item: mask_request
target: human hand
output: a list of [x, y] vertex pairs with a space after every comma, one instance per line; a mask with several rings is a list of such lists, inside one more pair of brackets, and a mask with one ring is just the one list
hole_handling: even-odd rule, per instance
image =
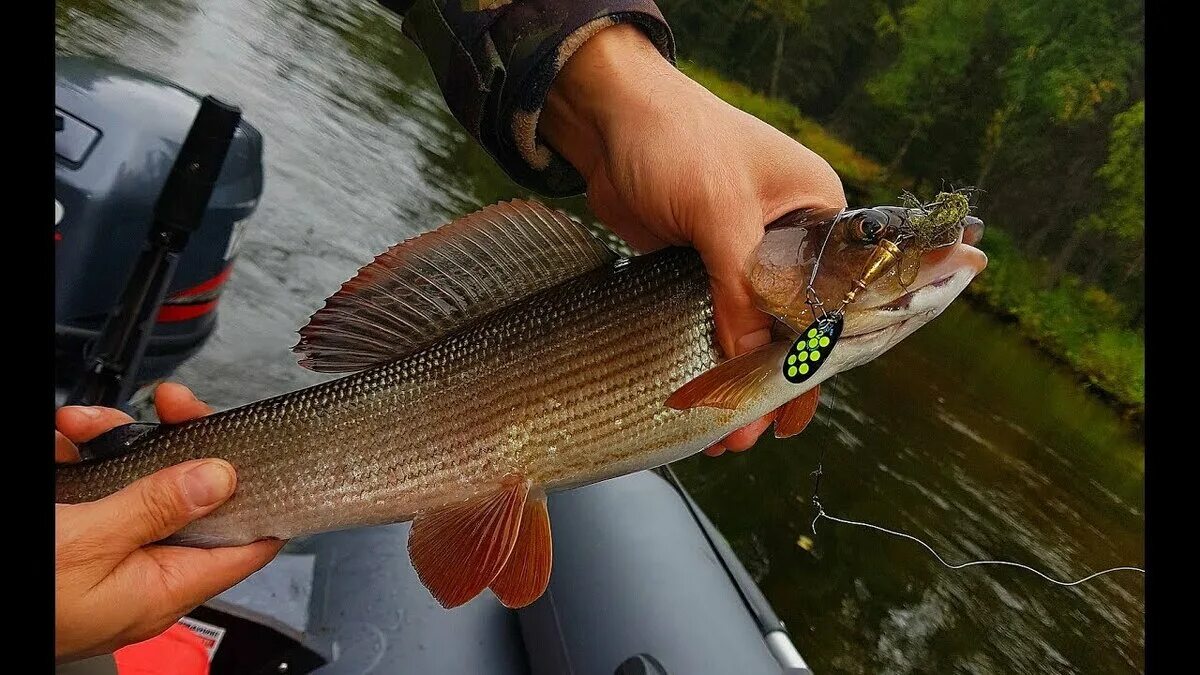
[[[103, 499], [83, 504], [56, 504], [55, 585], [55, 655], [60, 662], [102, 654], [157, 635], [198, 605], [237, 583], [272, 560], [284, 542], [263, 540], [246, 546], [205, 550], [153, 544], [215, 509], [232, 495], [237, 480], [233, 467], [220, 459], [189, 461], [152, 474]], [[55, 462], [73, 462], [80, 458], [75, 443], [87, 441], [117, 426], [133, 421], [128, 415], [112, 408], [69, 406], [57, 410]], [[167, 383], [156, 388], [155, 403], [158, 416], [164, 423], [178, 423], [213, 412], [182, 385]]]
[[[779, 130], [724, 102], [671, 66], [637, 27], [621, 24], [603, 30], [581, 46], [561, 69], [551, 89], [539, 125], [539, 134], [585, 176], [590, 209], [614, 232], [643, 252], [671, 245], [690, 245], [699, 251], [711, 280], [718, 340], [726, 356], [737, 356], [769, 342], [772, 318], [756, 309], [745, 273], [746, 262], [763, 237], [765, 225], [798, 208], [844, 208], [846, 202], [840, 179], [826, 161]], [[704, 452], [711, 455], [748, 449], [772, 423], [773, 413], [733, 433]]]

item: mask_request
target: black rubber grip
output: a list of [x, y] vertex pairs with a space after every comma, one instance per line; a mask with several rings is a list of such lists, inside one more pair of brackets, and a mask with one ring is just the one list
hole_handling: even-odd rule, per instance
[[211, 197], [233, 137], [241, 119], [241, 111], [238, 107], [226, 104], [211, 96], [205, 96], [202, 100], [196, 117], [155, 205], [155, 219], [160, 225], [185, 235], [195, 231], [199, 226]]

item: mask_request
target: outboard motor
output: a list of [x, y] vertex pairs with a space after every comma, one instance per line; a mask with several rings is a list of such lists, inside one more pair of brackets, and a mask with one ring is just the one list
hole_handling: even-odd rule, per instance
[[[146, 245], [157, 200], [202, 103], [196, 94], [155, 76], [96, 58], [61, 56], [56, 59], [55, 315], [56, 329], [56, 403], [61, 405], [82, 375], [90, 349], [124, 291], [137, 258]], [[160, 306], [132, 383], [139, 389], [170, 376], [177, 367], [200, 349], [215, 328], [219, 296], [230, 273], [247, 220], [254, 212], [263, 190], [262, 139], [259, 132], [243, 120], [238, 123], [199, 227], [189, 237]]]

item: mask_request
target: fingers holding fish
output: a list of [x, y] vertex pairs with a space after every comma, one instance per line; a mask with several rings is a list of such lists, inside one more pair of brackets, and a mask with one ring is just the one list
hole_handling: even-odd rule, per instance
[[[742, 218], [743, 226], [727, 229], [725, 234], [715, 238], [707, 234], [695, 242], [708, 273], [711, 285], [714, 319], [717, 337], [723, 351], [732, 357], [747, 353], [770, 342], [773, 318], [754, 307], [750, 286], [743, 271], [745, 259], [752, 253], [761, 238], [762, 227], [757, 218]], [[749, 449], [769, 424], [757, 422], [739, 430], [724, 439], [721, 452], [707, 453], [717, 457], [726, 449], [737, 452]]]
[[71, 463], [79, 461], [80, 455], [77, 446], [59, 431], [55, 430], [55, 463]]
[[742, 452], [751, 448], [762, 434], [770, 427], [775, 418], [776, 413], [772, 411], [758, 420], [734, 432], [725, 438], [723, 442], [726, 449], [732, 452]]
[[144, 549], [157, 565], [163, 590], [167, 598], [163, 608], [171, 610], [166, 618], [173, 622], [181, 615], [233, 586], [263, 567], [275, 557], [286, 542], [278, 539], [266, 539], [243, 546], [202, 549], [172, 546], [155, 546]]
[[722, 441], [708, 447], [703, 450], [704, 454], [711, 457], [717, 457], [722, 455], [727, 450]]
[[[64, 406], [56, 411], [55, 421], [57, 431], [72, 443], [86, 442], [115, 427], [133, 422], [129, 415], [117, 409], [94, 406]], [[56, 446], [56, 458], [58, 453]]]
[[154, 637], [196, 606], [260, 569], [276, 555], [284, 542], [276, 540], [260, 541], [247, 546], [216, 549], [186, 548], [153, 544], [189, 523], [212, 512], [232, 495], [236, 481], [232, 466], [220, 460], [198, 460], [173, 466], [145, 477], [108, 496], [91, 502], [56, 505], [55, 544], [56, 615], [55, 654], [60, 661], [109, 652], [117, 647]]
[[[189, 523], [210, 513], [232, 495], [237, 482], [235, 470], [226, 460], [208, 459], [181, 463], [135, 481], [119, 491], [88, 504], [92, 508], [80, 516], [105, 540], [113, 542], [116, 550], [129, 550], [164, 539]], [[124, 514], [123, 518], [113, 518], [112, 514]]]
[[211, 414], [213, 410], [210, 406], [200, 400], [186, 387], [177, 383], [166, 382], [160, 385], [155, 389], [154, 398], [156, 411], [160, 420], [165, 423], [174, 424]]
[[[79, 462], [80, 456], [76, 443], [85, 443], [114, 428], [134, 421], [128, 414], [118, 409], [96, 406], [64, 406], [56, 412], [55, 463]], [[211, 414], [214, 409], [198, 399], [187, 387], [180, 384], [167, 382], [158, 386], [155, 391], [155, 405], [158, 416], [164, 423], [174, 424]]]

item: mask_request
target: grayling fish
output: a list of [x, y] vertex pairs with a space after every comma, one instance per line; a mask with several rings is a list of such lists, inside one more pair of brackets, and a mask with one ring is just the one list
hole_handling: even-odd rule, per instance
[[776, 435], [797, 434], [814, 414], [820, 381], [878, 356], [941, 312], [987, 264], [982, 252], [963, 243], [961, 225], [942, 246], [924, 251], [919, 272], [901, 283], [895, 269], [872, 281], [845, 310], [842, 335], [810, 378], [797, 385], [785, 377], [794, 338], [814, 319], [807, 286], [832, 308], [861, 275], [887, 222], [903, 222], [915, 212], [891, 207], [859, 211], [792, 214], [770, 230], [746, 270], [761, 307], [778, 317], [775, 342], [727, 361], [715, 340], [709, 282], [699, 257], [692, 249], [676, 248], [620, 259], [568, 216], [535, 203], [515, 201], [488, 208], [391, 248], [349, 280], [304, 327], [296, 349], [305, 368], [352, 375], [177, 425], [125, 425], [102, 436], [89, 447], [104, 457], [57, 469], [56, 500], [70, 504], [98, 499], [160, 469], [195, 458], [222, 457], [237, 469], [238, 485], [231, 500], [166, 541], [174, 544], [211, 547], [413, 520], [408, 549], [421, 580], [444, 607], [458, 606], [490, 587], [507, 607], [524, 606], [543, 594], [551, 570], [551, 541], [545, 494], [681, 460], [777, 408]]

